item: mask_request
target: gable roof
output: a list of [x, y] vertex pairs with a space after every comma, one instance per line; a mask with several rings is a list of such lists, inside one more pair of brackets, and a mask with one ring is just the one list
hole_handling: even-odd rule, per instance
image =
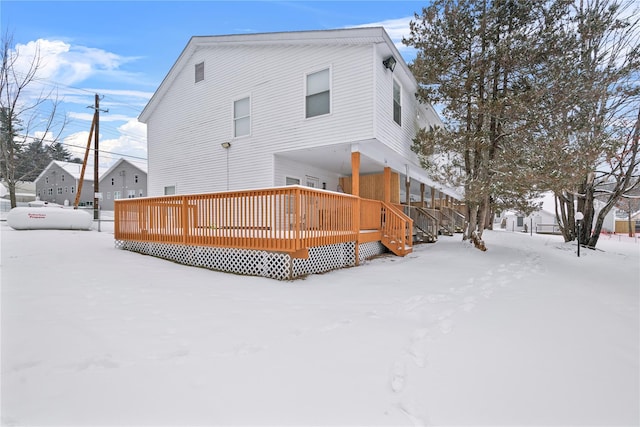
[[[38, 175], [34, 182], [38, 181], [53, 165], [56, 165], [62, 169], [71, 176], [75, 179], [80, 179], [80, 176], [82, 167], [82, 163], [74, 163], [70, 162], [58, 161], [55, 160], [50, 162], [48, 166]], [[84, 181], [93, 181], [93, 177], [88, 177], [85, 169], [85, 174]]]
[[172, 67], [139, 116], [139, 121], [146, 123], [153, 110], [171, 85], [186, 62], [198, 48], [210, 46], [275, 45], [337, 45], [379, 44], [386, 55], [393, 55], [397, 61], [396, 67], [404, 68], [407, 76], [417, 85], [416, 81], [404, 60], [383, 27], [359, 27], [342, 29], [281, 32], [208, 36], [193, 36], [189, 41]]
[[123, 158], [120, 158], [106, 171], [100, 176], [100, 180], [107, 176], [118, 167], [123, 163], [126, 163], [133, 167], [137, 169], [142, 173], [146, 175], [147, 171], [142, 168]]

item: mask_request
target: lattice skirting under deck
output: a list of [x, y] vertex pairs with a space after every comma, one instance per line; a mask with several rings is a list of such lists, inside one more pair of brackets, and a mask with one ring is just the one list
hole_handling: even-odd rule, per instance
[[375, 256], [380, 255], [387, 252], [387, 248], [379, 241], [370, 242], [364, 243], [359, 245], [359, 261], [362, 262], [367, 259], [369, 259]]
[[[321, 273], [336, 269], [355, 265], [355, 242], [349, 242], [338, 244], [309, 248], [309, 259], [291, 258], [289, 254], [285, 253], [230, 248], [191, 246], [174, 244], [115, 240], [115, 247], [174, 261], [182, 264], [245, 275], [261, 276], [281, 280], [289, 280], [312, 274]], [[359, 245], [359, 260], [363, 260], [384, 252], [384, 246], [378, 242], [372, 242]]]

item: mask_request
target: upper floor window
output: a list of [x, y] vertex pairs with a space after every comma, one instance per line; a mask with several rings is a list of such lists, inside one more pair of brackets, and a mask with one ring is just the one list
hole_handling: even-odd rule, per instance
[[138, 183], [139, 178], [138, 175], [134, 175], [134, 182], [137, 183]]
[[115, 183], [115, 178], [111, 178], [111, 185], [113, 186]]
[[234, 102], [234, 137], [238, 137], [248, 135], [250, 134], [250, 98], [248, 97], [235, 101]]
[[65, 175], [61, 175], [61, 180], [63, 183], [65, 179]]
[[202, 62], [195, 65], [195, 81], [196, 83], [201, 81], [204, 80], [204, 62]]
[[330, 69], [327, 69], [313, 73], [308, 74], [306, 80], [306, 117], [308, 118], [331, 113], [330, 112]]
[[401, 117], [402, 113], [401, 100], [401, 87], [395, 79], [393, 82], [393, 120], [399, 125], [401, 125]]
[[48, 185], [49, 181], [49, 177], [45, 177], [45, 183], [47, 183]]

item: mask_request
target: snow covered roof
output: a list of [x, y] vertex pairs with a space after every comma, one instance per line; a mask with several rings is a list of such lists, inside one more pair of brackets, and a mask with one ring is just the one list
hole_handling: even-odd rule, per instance
[[101, 173], [100, 179], [104, 178], [105, 177], [118, 167], [124, 162], [125, 162], [139, 170], [145, 174], [147, 174], [147, 172], [146, 167], [139, 165], [133, 163], [123, 158], [119, 158], [113, 165], [109, 167], [109, 169], [102, 174]]

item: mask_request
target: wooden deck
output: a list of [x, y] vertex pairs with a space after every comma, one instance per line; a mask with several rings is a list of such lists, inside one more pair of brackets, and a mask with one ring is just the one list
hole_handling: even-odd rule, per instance
[[349, 242], [362, 243], [380, 241], [397, 255], [405, 255], [412, 250], [413, 222], [398, 207], [376, 200], [369, 200], [346, 194], [297, 186], [288, 186], [269, 189], [189, 195], [117, 200], [115, 204], [115, 240], [122, 241], [179, 244], [190, 246], [205, 246], [285, 252], [295, 256], [304, 257], [310, 248]]

